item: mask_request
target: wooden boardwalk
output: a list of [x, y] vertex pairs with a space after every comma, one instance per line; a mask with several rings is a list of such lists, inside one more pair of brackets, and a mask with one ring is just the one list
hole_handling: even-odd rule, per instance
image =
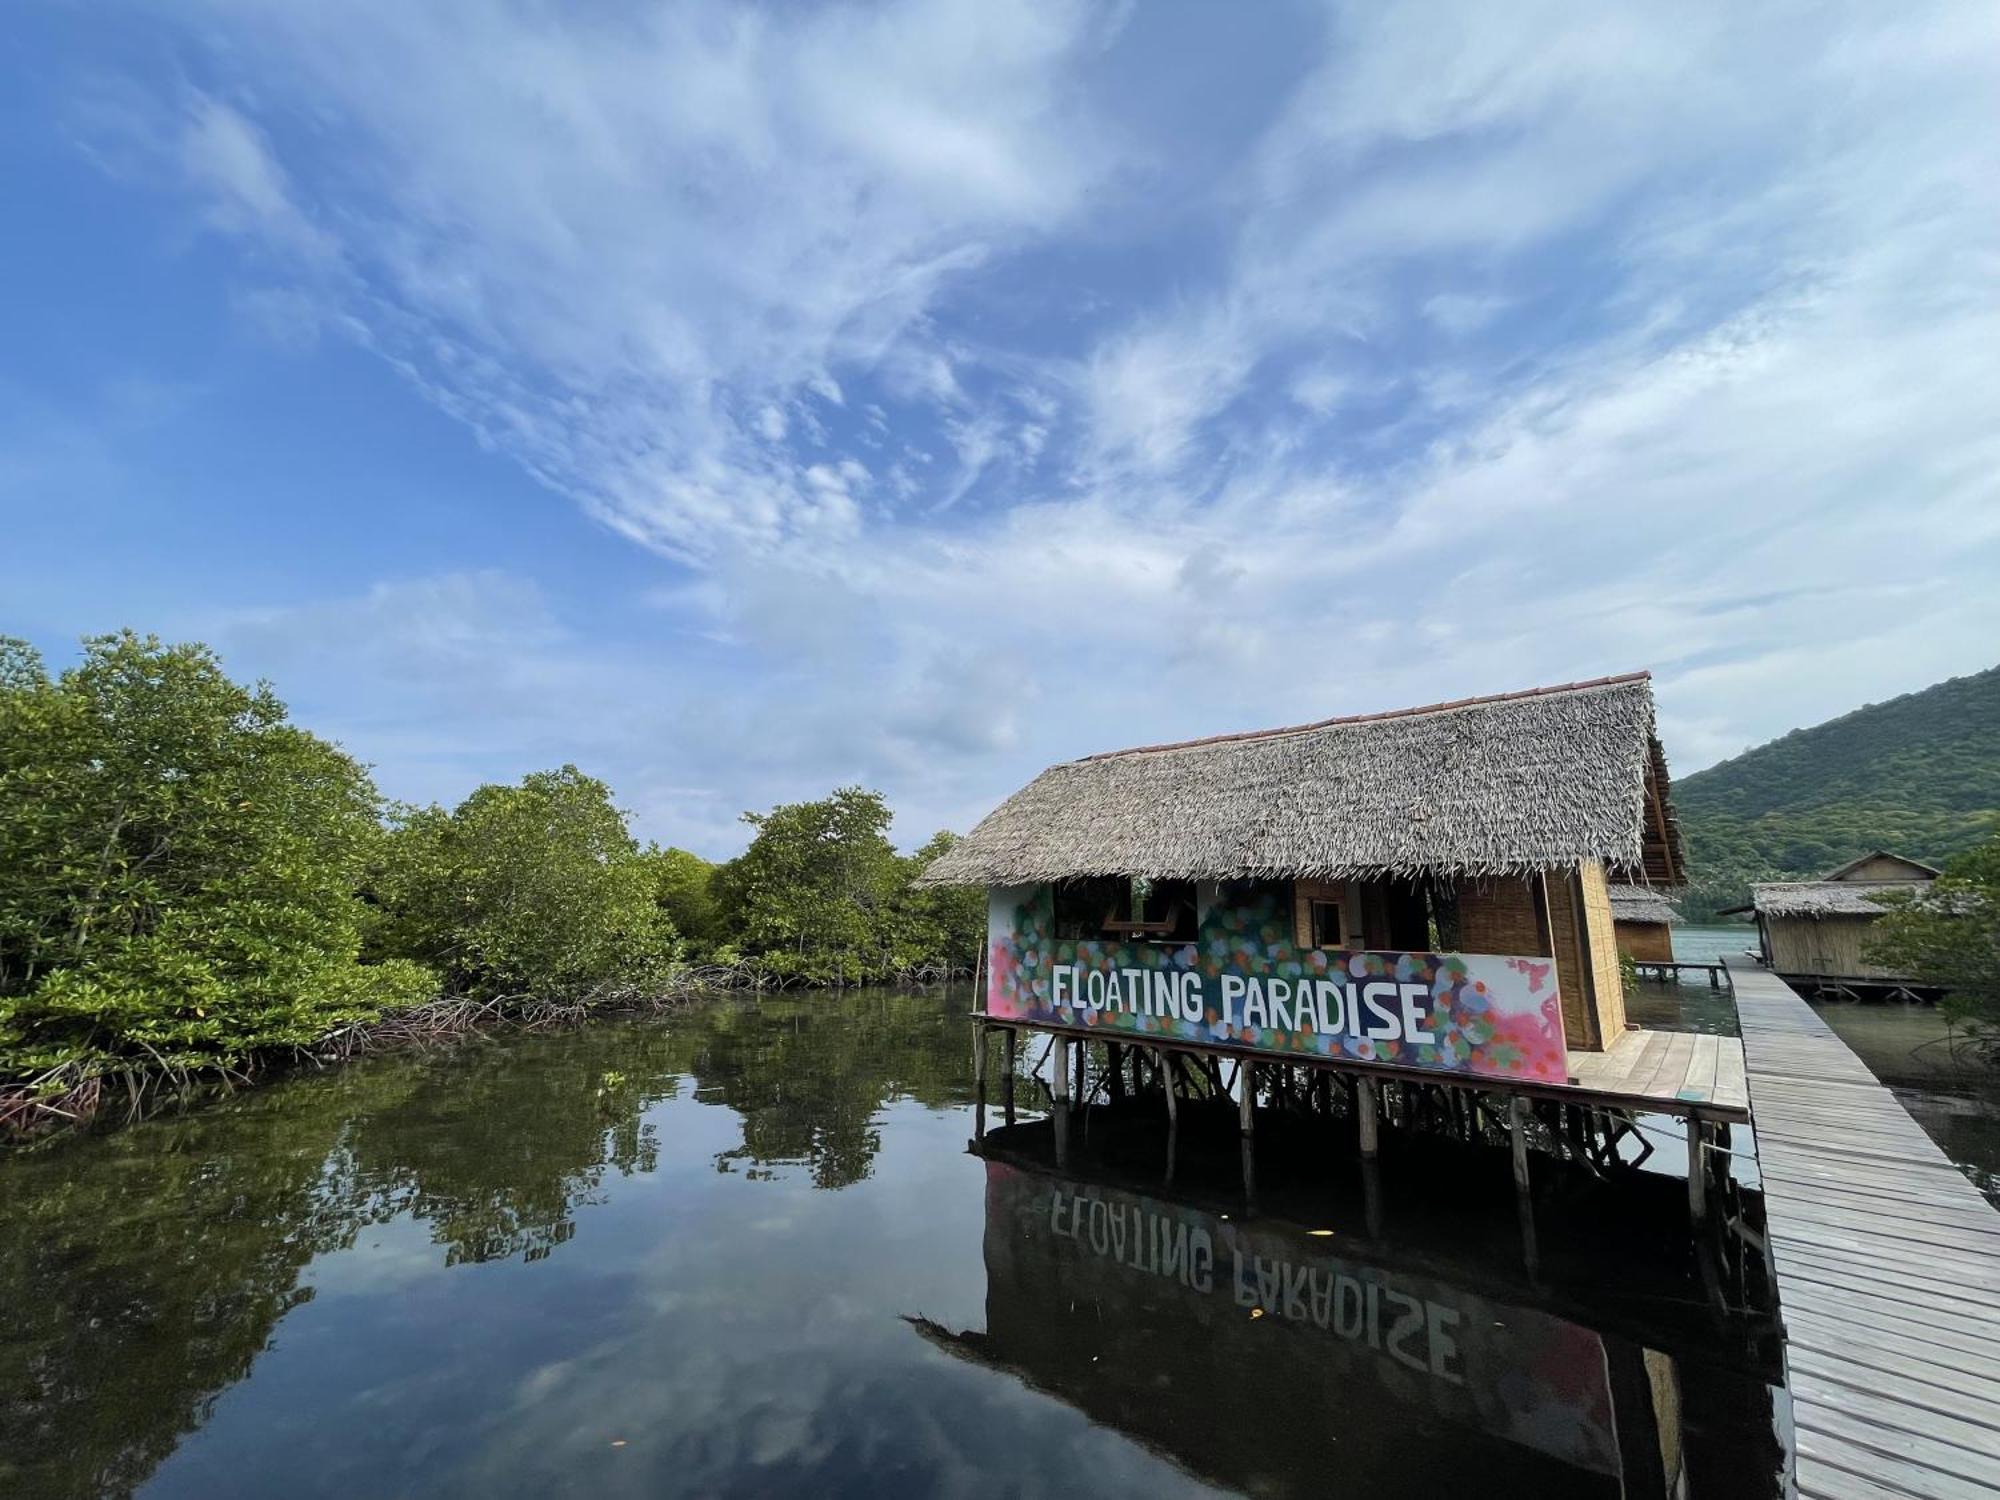
[[2000, 1496], [2000, 1215], [1958, 1171], [1881, 1083], [1794, 991], [1750, 959], [1728, 960], [1741, 1020], [1754, 1130], [1782, 1318], [1795, 1433], [1797, 1491], [1812, 1500], [1878, 1500], [1887, 1496]]

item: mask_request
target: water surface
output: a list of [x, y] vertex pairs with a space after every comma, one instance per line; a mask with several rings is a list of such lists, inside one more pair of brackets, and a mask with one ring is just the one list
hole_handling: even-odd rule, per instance
[[1770, 1495], [1779, 1458], [1759, 1321], [1712, 1306], [1689, 1258], [1679, 1184], [1648, 1173], [1607, 1184], [1538, 1167], [1540, 1247], [1528, 1258], [1503, 1148], [1434, 1150], [1389, 1131], [1381, 1183], [1365, 1194], [1351, 1142], [1270, 1122], [1256, 1215], [1241, 1201], [1232, 1120], [1193, 1120], [1173, 1184], [1161, 1172], [1158, 1123], [1096, 1111], [1061, 1168], [1024, 1084], [1017, 1126], [993, 1128], [975, 1154], [966, 994], [852, 993], [718, 1003], [672, 1018], [483, 1041], [448, 1053], [388, 1056], [244, 1094], [219, 1106], [0, 1160], [0, 1492], [27, 1496], [1057, 1494], [1646, 1494], [1687, 1473], [1692, 1494]]

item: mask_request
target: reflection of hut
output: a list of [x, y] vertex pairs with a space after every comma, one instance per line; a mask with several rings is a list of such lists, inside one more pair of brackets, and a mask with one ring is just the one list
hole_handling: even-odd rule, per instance
[[1735, 911], [1755, 911], [1763, 960], [1778, 976], [1807, 988], [1830, 991], [1901, 990], [1907, 978], [1872, 963], [1865, 955], [1869, 930], [1885, 909], [1879, 898], [1890, 893], [1920, 891], [1941, 874], [1936, 868], [1878, 849], [1825, 874], [1819, 880], [1757, 883], [1752, 888], [1752, 904]]
[[1680, 920], [1679, 913], [1664, 894], [1648, 886], [1620, 883], [1609, 886], [1609, 899], [1619, 955], [1644, 963], [1668, 963], [1674, 960], [1670, 927]]
[[[1573, 1297], [1559, 1310], [1525, 1288], [1502, 1289], [1489, 1258], [1445, 1237], [1429, 1255], [1418, 1246], [1311, 1235], [1305, 1227], [1269, 1216], [1248, 1222], [1135, 1184], [1082, 1180], [988, 1157], [984, 1252], [987, 1286], [983, 1332], [912, 1319], [923, 1336], [958, 1358], [1006, 1373], [1230, 1491], [1261, 1495], [1486, 1493], [1499, 1475], [1508, 1493], [1613, 1497], [1682, 1495], [1717, 1477], [1732, 1490], [1775, 1470], [1763, 1365], [1732, 1356], [1713, 1324], [1647, 1318], [1644, 1332], [1585, 1320]], [[1620, 1324], [1631, 1310], [1675, 1303], [1618, 1303]]]

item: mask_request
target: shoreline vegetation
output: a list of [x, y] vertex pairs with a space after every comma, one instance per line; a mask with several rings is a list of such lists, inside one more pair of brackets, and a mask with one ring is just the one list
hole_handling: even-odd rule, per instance
[[53, 677], [28, 644], [0, 637], [0, 1142], [161, 1107], [379, 1050], [680, 1006], [713, 990], [935, 982], [971, 973], [984, 929], [983, 892], [918, 890], [913, 877], [955, 839], [943, 831], [906, 857], [887, 838], [892, 813], [880, 793], [849, 786], [820, 799], [744, 815], [754, 834], [741, 856], [716, 864], [686, 850], [639, 844], [605, 784], [569, 766], [478, 788], [454, 809], [388, 803], [358, 761], [292, 723], [269, 684], [238, 685], [201, 644], [171, 646], [129, 632], [86, 639], [81, 662]]

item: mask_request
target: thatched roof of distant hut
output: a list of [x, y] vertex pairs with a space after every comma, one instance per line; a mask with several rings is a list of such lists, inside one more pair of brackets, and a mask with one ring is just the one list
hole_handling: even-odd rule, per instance
[[1823, 880], [1761, 883], [1752, 885], [1752, 908], [1762, 917], [1880, 916], [1886, 907], [1874, 898], [1886, 892], [1919, 892], [1930, 883], [1926, 881], [1899, 881], [1865, 882]]
[[1596, 861], [1660, 884], [1677, 884], [1683, 865], [1647, 673], [1094, 756], [1053, 766], [1007, 800], [924, 873], [926, 884], [1007, 885], [1106, 875], [1199, 879], [1512, 874]]
[[1614, 921], [1645, 924], [1669, 924], [1682, 922], [1681, 914], [1664, 894], [1648, 886], [1628, 884], [1610, 884], [1608, 893]]
[[[1872, 898], [1886, 892], [1922, 891], [1942, 872], [1933, 866], [1879, 848], [1845, 863], [1813, 880], [1753, 883], [1751, 904], [1728, 909], [1724, 915], [1753, 911], [1763, 917], [1879, 916], [1886, 908]], [[1913, 879], [1856, 879], [1856, 872], [1875, 862], [1900, 867]]]

